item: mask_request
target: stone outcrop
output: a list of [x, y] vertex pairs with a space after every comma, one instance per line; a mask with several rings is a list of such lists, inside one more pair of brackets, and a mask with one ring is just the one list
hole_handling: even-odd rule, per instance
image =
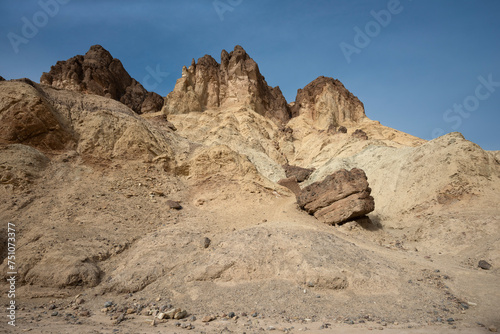
[[113, 58], [109, 52], [99, 45], [93, 45], [84, 56], [78, 55], [65, 61], [58, 61], [51, 69], [48, 73], [43, 73], [39, 82], [58, 88], [71, 90], [108, 97], [121, 102], [126, 105], [137, 113], [155, 112], [161, 110], [163, 103], [163, 98], [159, 95], [153, 92], [149, 92], [138, 82], [130, 76], [123, 66], [120, 60]]
[[365, 171], [355, 168], [350, 171], [343, 169], [336, 172], [330, 175], [320, 182], [316, 182], [304, 188], [297, 197], [297, 202], [300, 208], [313, 215], [319, 220], [328, 224], [339, 224], [356, 218], [361, 217], [374, 210], [374, 199], [370, 196], [371, 190], [369, 187]]
[[70, 132], [65, 127], [47, 99], [44, 94], [38, 91], [35, 84], [27, 79], [22, 79], [8, 82], [3, 82], [0, 87], [0, 143], [13, 144], [15, 143], [29, 145], [37, 148], [43, 151], [60, 150], [73, 146], [74, 140]]
[[291, 115], [286, 101], [279, 87], [270, 87], [261, 74], [257, 64], [246, 52], [241, 46], [237, 45], [230, 54], [226, 50], [222, 50], [220, 64], [209, 55], [199, 58], [197, 63], [193, 60], [189, 68], [184, 66], [182, 70], [182, 77], [177, 80], [174, 90], [166, 96], [163, 110], [167, 114], [180, 114], [192, 112], [201, 112], [211, 108], [226, 107], [237, 105], [248, 106], [256, 112], [271, 119], [279, 124], [284, 124], [290, 119]]
[[365, 131], [364, 131], [360, 129], [357, 129], [353, 132], [352, 137], [357, 138], [361, 140], [368, 140], [368, 136]]
[[290, 177], [289, 177], [282, 179], [281, 179], [277, 182], [278, 184], [287, 188], [290, 190], [297, 196], [300, 194], [301, 190], [296, 177], [294, 176]]
[[312, 168], [304, 168], [287, 164], [283, 165], [284, 170], [285, 168], [285, 173], [287, 178], [295, 177], [297, 181], [298, 182], [302, 182], [306, 180], [314, 171], [316, 169]]
[[298, 90], [295, 102], [291, 108], [292, 116], [295, 117], [301, 115], [311, 119], [315, 127], [319, 129], [326, 130], [330, 128], [359, 122], [366, 117], [363, 104], [360, 100], [344, 87], [340, 81], [329, 77], [320, 76], [302, 89]]
[[1, 75], [0, 77], [0, 82], [2, 81], [6, 81], [5, 80]]

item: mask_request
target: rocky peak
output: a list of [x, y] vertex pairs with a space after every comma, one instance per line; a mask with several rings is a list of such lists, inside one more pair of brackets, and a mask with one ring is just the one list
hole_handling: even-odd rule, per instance
[[302, 89], [298, 89], [295, 103], [290, 107], [293, 117], [301, 115], [312, 119], [315, 126], [321, 129], [326, 129], [352, 123], [357, 123], [366, 117], [363, 104], [360, 100], [349, 91], [344, 86], [340, 81], [329, 77], [320, 76]]
[[123, 103], [129, 107], [137, 113], [154, 112], [160, 110], [164, 101], [161, 96], [153, 92], [149, 92], [138, 82], [130, 76], [123, 66], [120, 60], [113, 58], [111, 54], [100, 45], [93, 45], [84, 56], [78, 55], [65, 61], [58, 61], [51, 69], [48, 73], [43, 73], [40, 80], [41, 83], [53, 86], [58, 88], [79, 91], [85, 93], [98, 95], [114, 99]]
[[1, 75], [0, 77], [0, 81], [5, 81], [5, 80]]
[[222, 50], [220, 64], [212, 57], [208, 55], [199, 58], [197, 62], [193, 62], [189, 68], [183, 67], [182, 77], [178, 79], [174, 90], [165, 98], [164, 112], [168, 114], [178, 114], [196, 111], [200, 112], [210, 108], [227, 107], [234, 105], [248, 106], [258, 113], [271, 119], [279, 124], [286, 123], [290, 118], [291, 114], [285, 99], [279, 87], [270, 87], [262, 76], [256, 63], [241, 46], [237, 45], [230, 54], [226, 50]]

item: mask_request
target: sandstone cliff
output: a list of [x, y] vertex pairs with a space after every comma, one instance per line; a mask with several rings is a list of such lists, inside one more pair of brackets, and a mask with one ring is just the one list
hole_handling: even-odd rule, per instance
[[163, 101], [162, 97], [153, 92], [149, 92], [138, 82], [130, 76], [123, 66], [120, 60], [113, 58], [109, 52], [99, 45], [93, 45], [84, 56], [78, 55], [65, 61], [59, 61], [53, 66], [49, 72], [42, 75], [39, 81], [43, 84], [51, 85], [58, 88], [71, 90], [108, 97], [123, 103], [139, 114], [149, 112], [159, 111], [162, 107]]
[[236, 105], [247, 106], [258, 113], [271, 119], [279, 124], [286, 123], [290, 118], [291, 114], [285, 99], [279, 87], [270, 87], [261, 74], [257, 64], [246, 52], [241, 46], [237, 45], [232, 52], [222, 51], [220, 64], [209, 55], [199, 58], [197, 64], [194, 60], [189, 68], [184, 67], [182, 71], [182, 77], [178, 79], [173, 92], [166, 97], [163, 110], [167, 114], [182, 114], [194, 111], [199, 112], [218, 107], [230, 107]]

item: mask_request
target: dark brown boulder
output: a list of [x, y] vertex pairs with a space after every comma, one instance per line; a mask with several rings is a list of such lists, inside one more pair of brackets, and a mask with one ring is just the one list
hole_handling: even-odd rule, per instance
[[0, 81], [5, 81], [5, 80], [1, 75], [0, 77]]
[[361, 217], [374, 210], [374, 199], [370, 195], [371, 190], [368, 183], [366, 175], [362, 169], [355, 168], [350, 171], [343, 169], [336, 172], [330, 175], [320, 182], [316, 182], [304, 188], [297, 197], [297, 202], [300, 208], [313, 215], [318, 219], [329, 224], [339, 224], [358, 217]]
[[352, 135], [352, 137], [357, 138], [361, 140], [368, 140], [368, 136], [365, 131], [364, 131], [360, 129], [356, 129]]
[[40, 79], [41, 83], [53, 86], [58, 88], [71, 90], [108, 97], [123, 103], [139, 114], [143, 113], [160, 111], [163, 104], [163, 98], [159, 95], [153, 92], [149, 92], [138, 82], [130, 76], [123, 66], [120, 60], [113, 58], [109, 52], [99, 45], [93, 45], [84, 56], [78, 55], [65, 61], [58, 61], [51, 69], [48, 73], [43, 73]]
[[297, 181], [298, 182], [302, 182], [306, 180], [314, 171], [316, 169], [312, 168], [304, 168], [287, 164], [283, 165], [284, 170], [285, 168], [285, 173], [287, 178], [295, 177]]

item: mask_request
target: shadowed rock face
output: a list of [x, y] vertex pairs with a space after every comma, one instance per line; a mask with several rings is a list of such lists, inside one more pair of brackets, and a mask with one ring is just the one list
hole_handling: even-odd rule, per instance
[[37, 90], [36, 84], [27, 79], [22, 79], [9, 82], [3, 82], [0, 88], [0, 144], [3, 143], [7, 144], [18, 143], [29, 145], [45, 151], [56, 150], [62, 150], [68, 147], [73, 146], [74, 138], [61, 122], [57, 114], [44, 95], [44, 94]]
[[0, 81], [5, 81], [5, 80], [1, 75], [0, 77]]
[[155, 112], [161, 110], [163, 103], [163, 98], [159, 95], [153, 92], [149, 92], [138, 82], [130, 76], [123, 66], [119, 59], [113, 58], [109, 52], [99, 45], [93, 45], [84, 56], [78, 55], [65, 61], [58, 61], [51, 69], [48, 73], [43, 73], [40, 79], [40, 82], [57, 88], [66, 89], [107, 97], [122, 102], [137, 113]]
[[220, 65], [215, 59], [208, 55], [198, 59], [198, 62], [193, 61], [189, 68], [183, 67], [182, 76], [177, 82], [173, 92], [166, 97], [163, 110], [167, 114], [180, 114], [220, 107], [229, 107], [235, 105], [247, 105], [258, 113], [271, 119], [279, 124], [284, 124], [290, 119], [291, 115], [286, 101], [279, 87], [270, 87], [261, 74], [257, 64], [246, 52], [241, 46], [236, 46], [232, 52], [222, 51]]
[[324, 130], [341, 125], [358, 122], [366, 117], [363, 104], [360, 100], [344, 87], [340, 81], [329, 77], [320, 76], [302, 89], [298, 90], [295, 103], [291, 108], [292, 116], [295, 117], [301, 115], [312, 119], [314, 126]]
[[282, 166], [285, 170], [285, 173], [287, 177], [288, 178], [295, 177], [297, 181], [298, 182], [302, 182], [306, 180], [314, 171], [316, 169], [312, 168], [304, 168], [287, 164], [286, 164]]
[[343, 169], [336, 172], [330, 175], [320, 182], [316, 182], [304, 188], [297, 197], [297, 202], [300, 207], [320, 220], [329, 224], [338, 224], [356, 218], [363, 216], [374, 210], [374, 199], [370, 196], [371, 190], [369, 187], [365, 171], [355, 168], [350, 171]]

